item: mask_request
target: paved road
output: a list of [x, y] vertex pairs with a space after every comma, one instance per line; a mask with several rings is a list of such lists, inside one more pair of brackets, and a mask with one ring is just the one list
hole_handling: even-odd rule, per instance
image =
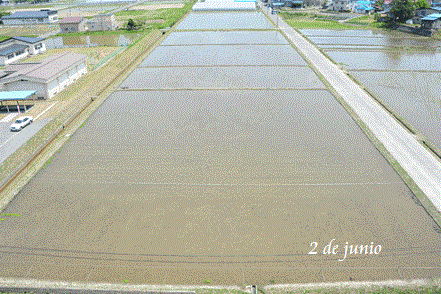
[[28, 126], [19, 132], [12, 132], [9, 130], [10, 126], [13, 122], [0, 123], [0, 164], [8, 157], [12, 154], [25, 143], [42, 128], [51, 120], [49, 119], [38, 119]]
[[[340, 69], [328, 59], [315, 47], [288, 25], [277, 15], [268, 14], [269, 17], [274, 20], [282, 31], [306, 57], [348, 104], [369, 128], [379, 140], [412, 178], [420, 188], [432, 202], [439, 211], [441, 211], [441, 162], [428, 151], [406, 130], [398, 123], [363, 90]], [[267, 12], [266, 8], [261, 11]]]

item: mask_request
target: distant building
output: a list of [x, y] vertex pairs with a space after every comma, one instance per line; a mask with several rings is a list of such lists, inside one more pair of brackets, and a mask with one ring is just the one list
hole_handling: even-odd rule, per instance
[[86, 26], [86, 22], [84, 18], [82, 17], [65, 17], [59, 21], [60, 31], [63, 33], [78, 32], [82, 32], [87, 30]]
[[8, 91], [37, 91], [35, 95], [38, 99], [49, 99], [64, 89], [82, 76], [87, 73], [86, 61], [87, 55], [68, 52], [54, 55], [36, 63], [22, 64], [13, 72], [7, 68], [5, 71], [10, 73], [0, 80], [3, 85], [3, 90]]
[[17, 25], [44, 24], [53, 23], [58, 21], [57, 11], [48, 9], [44, 9], [39, 11], [20, 11], [12, 13], [13, 14], [3, 16], [1, 19], [4, 25]]
[[0, 65], [6, 65], [26, 57], [29, 55], [35, 55], [45, 51], [46, 47], [43, 38], [23, 37], [13, 37], [0, 42]]
[[97, 15], [92, 19], [87, 21], [87, 26], [89, 31], [104, 31], [115, 30], [118, 26], [118, 24], [115, 18], [114, 14], [100, 14], [102, 15]]
[[331, 10], [338, 11], [350, 11], [351, 9], [352, 4], [350, 0], [335, 0], [333, 2]]
[[422, 18], [421, 21], [421, 27], [425, 29], [430, 29], [437, 30], [441, 28], [441, 14], [437, 13], [432, 13], [434, 14], [431, 14]]

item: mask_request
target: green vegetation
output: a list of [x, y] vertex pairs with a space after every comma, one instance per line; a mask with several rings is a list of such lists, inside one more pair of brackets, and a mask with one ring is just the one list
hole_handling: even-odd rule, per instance
[[[12, 14], [8, 11], [3, 11], [5, 12], [0, 12], [0, 18], [4, 16]], [[0, 24], [4, 24], [3, 23], [0, 19]]]
[[162, 29], [170, 27], [180, 18], [191, 9], [196, 0], [189, 1], [191, 2], [186, 2], [184, 6], [180, 8], [171, 8], [151, 10], [144, 9], [136, 10], [121, 11], [115, 14], [115, 17], [120, 21], [127, 21], [127, 29], [131, 31], [135, 29], [141, 30], [150, 29]]
[[415, 3], [415, 9], [430, 8], [430, 6], [427, 1], [428, 0], [417, 0]]
[[130, 30], [136, 29], [137, 24], [135, 22], [133, 19], [129, 19], [128, 23], [127, 24], [127, 29]]
[[372, 14], [368, 15], [365, 15], [360, 17], [354, 18], [346, 22], [345, 23], [353, 25], [362, 26], [366, 26], [369, 28], [389, 28], [389, 24], [382, 22], [377, 22], [378, 16], [378, 14]]
[[338, 17], [334, 16], [318, 15], [320, 14], [312, 13], [282, 12], [280, 14], [287, 23], [294, 28], [303, 29], [309, 28], [326, 29], [360, 29], [367, 28], [365, 29], [380, 28], [386, 28], [388, 24], [380, 23], [376, 22], [374, 15], [366, 15], [355, 18], [342, 23], [337, 21]]
[[426, 0], [417, 0], [416, 2], [412, 0], [394, 0], [393, 3], [391, 10], [393, 17], [390, 21], [394, 22], [403, 23], [414, 16], [415, 12], [416, 9], [421, 8], [428, 8], [429, 6]]
[[20, 214], [12, 213], [3, 213], [1, 214], [0, 215], [1, 216], [9, 216], [7, 217], [11, 216], [16, 217], [21, 217], [21, 215]]
[[355, 27], [344, 23], [340, 23], [337, 21], [332, 19], [328, 19], [324, 16], [319, 15], [315, 14], [282, 12], [280, 15], [288, 24], [294, 28], [303, 29], [310, 28], [333, 29], [352, 29]]
[[0, 42], [4, 41], [5, 40], [10, 38], [10, 36], [0, 36]]

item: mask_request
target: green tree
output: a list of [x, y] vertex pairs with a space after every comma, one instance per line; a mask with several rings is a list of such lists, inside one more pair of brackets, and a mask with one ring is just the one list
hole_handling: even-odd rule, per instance
[[430, 8], [430, 6], [427, 1], [428, 0], [417, 0], [415, 3], [415, 8], [417, 9]]
[[127, 24], [127, 28], [128, 30], [132, 30], [136, 28], [136, 24], [134, 20], [133, 19], [129, 19]]
[[385, 0], [379, 0], [375, 1], [375, 6], [377, 6], [381, 9], [383, 9], [384, 1]]
[[402, 23], [409, 19], [414, 15], [415, 7], [413, 0], [394, 0], [393, 3], [390, 13], [391, 12], [393, 16], [393, 21]]

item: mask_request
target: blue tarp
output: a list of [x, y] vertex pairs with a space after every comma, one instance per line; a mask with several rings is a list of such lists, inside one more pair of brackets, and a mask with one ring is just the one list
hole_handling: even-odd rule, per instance
[[372, 6], [372, 2], [370, 1], [361, 1], [361, 0], [356, 2], [355, 9], [358, 10], [368, 11], [374, 9]]
[[0, 91], [0, 101], [17, 100], [24, 100], [28, 98], [36, 93], [36, 91]]
[[422, 20], [426, 20], [433, 21], [438, 19], [441, 18], [441, 14], [434, 13], [434, 14], [427, 15], [427, 16], [421, 19]]

